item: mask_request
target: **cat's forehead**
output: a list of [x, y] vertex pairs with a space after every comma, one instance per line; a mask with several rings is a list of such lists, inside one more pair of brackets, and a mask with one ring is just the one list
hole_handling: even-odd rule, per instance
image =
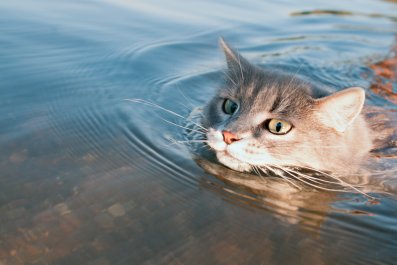
[[310, 95], [310, 86], [306, 83], [293, 76], [278, 75], [274, 73], [271, 75], [260, 72], [259, 73], [255, 73], [246, 80], [237, 84], [232, 84], [230, 83], [219, 91], [220, 97], [227, 98], [238, 101], [243, 111], [256, 112], [263, 111], [288, 115], [295, 114], [300, 114], [308, 111], [313, 100]]

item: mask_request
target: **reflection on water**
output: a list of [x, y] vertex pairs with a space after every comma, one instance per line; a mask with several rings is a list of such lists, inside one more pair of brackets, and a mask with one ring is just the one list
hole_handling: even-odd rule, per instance
[[[258, 0], [220, 2], [204, 1], [197, 3], [152, 0], [146, 3], [121, 1], [82, 2], [78, 1], [18, 0], [0, 4], [0, 111], [0, 264], [287, 264], [393, 264], [397, 258], [396, 229], [397, 225], [396, 158], [395, 133], [396, 109], [394, 98], [396, 82], [393, 76], [385, 76], [385, 71], [396, 72], [392, 44], [396, 34], [396, 4], [391, 1], [335, 2], [330, 3], [282, 1], [267, 3]], [[218, 36], [223, 36], [256, 64], [272, 66], [294, 74], [300, 66], [299, 74], [335, 91], [354, 84], [367, 88], [368, 102], [377, 113], [367, 113], [377, 123], [389, 145], [373, 151], [373, 178], [367, 179], [365, 191], [378, 199], [373, 202], [357, 192], [333, 193], [304, 187], [300, 191], [277, 178], [260, 179], [256, 176], [232, 171], [203, 159], [194, 160], [187, 147], [168, 140], [184, 140], [183, 119], [155, 107], [124, 101], [129, 98], [143, 98], [186, 117], [194, 107], [201, 106], [211, 97], [222, 78], [223, 56], [217, 46]], [[352, 182], [362, 183], [363, 179], [351, 177]]]
[[222, 166], [212, 163], [207, 160], [197, 160], [198, 164], [206, 170], [210, 174], [216, 177], [224, 183], [213, 186], [235, 197], [236, 202], [246, 203], [256, 207], [266, 209], [274, 214], [279, 219], [290, 224], [303, 224], [302, 228], [316, 231], [322, 223], [328, 213], [330, 205], [336, 198], [335, 194], [323, 192], [318, 192], [310, 187], [305, 187], [297, 188], [289, 183], [284, 181], [280, 178], [265, 176], [258, 176], [250, 174], [241, 173], [237, 173]]
[[380, 95], [384, 98], [396, 104], [397, 104], [397, 95], [396, 91], [397, 75], [397, 36], [396, 41], [394, 45], [391, 47], [389, 56], [383, 60], [377, 62], [370, 65], [371, 68], [374, 72], [375, 76], [374, 77], [374, 81], [369, 88], [375, 93]]
[[332, 15], [347, 16], [351, 16], [355, 15], [371, 17], [376, 18], [387, 18], [392, 20], [397, 21], [397, 16], [393, 15], [386, 15], [378, 13], [367, 13], [353, 12], [341, 10], [310, 10], [312, 11], [307, 11], [297, 12], [291, 13], [291, 15], [296, 16], [317, 15]]

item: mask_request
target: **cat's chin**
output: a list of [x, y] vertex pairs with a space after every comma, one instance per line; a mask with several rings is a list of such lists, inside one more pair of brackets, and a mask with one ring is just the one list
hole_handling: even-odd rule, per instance
[[216, 155], [219, 162], [228, 167], [234, 170], [242, 172], [248, 172], [252, 170], [252, 165], [237, 159], [232, 156], [225, 150], [226, 151], [220, 151], [216, 152]]

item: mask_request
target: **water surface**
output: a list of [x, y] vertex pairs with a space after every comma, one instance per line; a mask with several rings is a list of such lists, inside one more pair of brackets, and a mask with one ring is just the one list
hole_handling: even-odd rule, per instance
[[[277, 180], [256, 190], [230, 179], [249, 181], [250, 177], [212, 165], [199, 167], [185, 146], [172, 144], [168, 138], [184, 139], [184, 130], [162, 120], [166, 119], [181, 125], [184, 121], [152, 107], [124, 101], [128, 98], [142, 98], [187, 116], [192, 108], [203, 105], [211, 96], [221, 81], [225, 61], [217, 43], [221, 35], [254, 63], [278, 68], [305, 76], [336, 91], [351, 85], [367, 88], [368, 103], [395, 117], [396, 105], [387, 98], [369, 89], [374, 79], [374, 71], [368, 66], [389, 57], [397, 30], [397, 4], [392, 1], [335, 1], [329, 2], [281, 0], [270, 3], [256, 0], [244, 1], [145, 1], [75, 1], [17, 0], [0, 3], [0, 170], [0, 264], [305, 264], [395, 264], [397, 260], [397, 183], [394, 171], [369, 194], [377, 198], [376, 203], [357, 193], [337, 193], [309, 190], [299, 193], [291, 191], [289, 186]], [[397, 164], [391, 148], [385, 161], [385, 169]]]

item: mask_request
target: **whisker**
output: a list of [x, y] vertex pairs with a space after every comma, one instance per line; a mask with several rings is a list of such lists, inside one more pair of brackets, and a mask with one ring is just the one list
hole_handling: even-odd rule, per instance
[[340, 190], [336, 189], [332, 189], [319, 186], [312, 183], [304, 180], [298, 177], [292, 173], [285, 169], [286, 168], [276, 166], [276, 167], [285, 172], [289, 175], [295, 179], [304, 183], [310, 186], [314, 187], [318, 189], [330, 191], [339, 192], [349, 192], [347, 191], [342, 189]]
[[261, 173], [260, 174], [261, 170], [263, 174], [264, 172], [267, 176], [269, 174], [269, 170], [268, 172], [266, 172], [261, 168], [258, 166], [254, 166], [256, 167], [259, 174], [262, 178], [264, 180], [265, 180]]
[[189, 144], [187, 143], [182, 143], [175, 141], [170, 141], [170, 143], [166, 145], [165, 146], [169, 147], [174, 145], [189, 146]]
[[[274, 148], [275, 149], [282, 147], [289, 147], [292, 145], [288, 144], [290, 145], [284, 144], [286, 145], [280, 144], [276, 146], [263, 146], [263, 148], [272, 149]], [[337, 145], [333, 146], [317, 146], [315, 147], [320, 147], [325, 149], [329, 148], [330, 149], [337, 149], [341, 147], [340, 145]], [[314, 147], [309, 145], [305, 146], [299, 145], [299, 148], [312, 148]]]
[[206, 148], [209, 150], [211, 150], [211, 148], [207, 143], [203, 143], [203, 145], [199, 147], [199, 149]]
[[171, 137], [169, 137], [165, 138], [171, 142], [168, 146], [167, 144], [168, 147], [172, 145], [181, 145], [188, 146], [189, 144], [196, 143], [200, 143], [207, 144], [208, 141], [206, 140], [178, 140]]
[[160, 119], [168, 123], [176, 126], [187, 130], [196, 132], [201, 134], [206, 135], [206, 133], [202, 131], [197, 130], [186, 127], [183, 126], [170, 121], [160, 117]]
[[290, 87], [290, 86], [295, 79], [297, 75], [304, 63], [304, 61], [302, 61], [297, 70], [293, 75], [288, 85], [286, 86], [289, 87]]
[[183, 103], [182, 102], [178, 102], [178, 104], [185, 108], [187, 111], [191, 112], [192, 111], [190, 107], [189, 107]]
[[334, 182], [323, 180], [309, 176], [310, 175], [303, 174], [299, 172], [288, 169], [284, 167], [284, 171], [285, 170], [293, 174], [297, 174], [294, 176], [301, 176], [303, 178], [308, 180], [309, 181], [314, 182], [320, 184], [324, 184], [321, 182], [324, 182], [332, 184], [341, 185], [343, 188], [344, 186], [339, 183], [335, 182]]
[[208, 131], [208, 129], [200, 125], [175, 112], [165, 108], [159, 105], [149, 101], [142, 99], [137, 98], [133, 99], [123, 99], [126, 101], [143, 104], [157, 108], [183, 119], [187, 120], [191, 122], [195, 125], [206, 131]]
[[253, 169], [262, 180], [265, 181], [264, 177], [262, 176], [260, 172], [259, 167], [258, 167], [254, 165], [253, 164]]
[[300, 167], [308, 169], [319, 173], [334, 179], [340, 182], [342, 186], [347, 186], [359, 193], [369, 198], [374, 199], [376, 199], [372, 196], [371, 196], [364, 192], [360, 190], [354, 186], [346, 182], [341, 179], [326, 173], [320, 170], [315, 169], [310, 167], [300, 166]]
[[265, 166], [263, 167], [265, 167], [270, 171], [277, 175], [278, 176], [282, 177], [281, 178], [289, 183], [295, 187], [299, 190], [303, 189], [300, 187], [292, 181], [287, 177], [284, 176], [280, 174], [277, 174], [271, 167]]
[[[192, 108], [194, 108], [194, 103], [193, 105], [191, 101], [180, 88], [179, 86], [176, 86], [176, 88], [179, 92], [189, 105], [191, 105]], [[182, 104], [188, 109], [191, 111], [191, 108], [190, 108], [186, 105], [182, 103], [180, 104]]]
[[298, 175], [302, 176], [311, 180], [312, 181], [320, 184], [321, 182], [326, 183], [338, 185], [342, 185], [340, 184], [342, 183], [333, 181], [325, 180], [320, 178], [316, 178], [302, 173], [291, 169], [287, 169], [290, 171]]
[[178, 143], [206, 143], [209, 141], [207, 140], [174, 140]]
[[185, 118], [185, 117], [175, 112], [165, 108], [155, 103], [142, 99], [137, 98], [133, 98], [131, 99], [124, 99], [125, 101], [129, 101], [131, 102], [144, 104], [158, 108], [176, 116], [180, 117], [181, 118]]
[[[293, 176], [297, 179], [311, 186], [321, 189], [330, 191], [343, 192], [350, 192], [348, 191], [343, 189], [343, 190], [332, 189], [319, 186], [318, 186], [314, 184], [303, 180], [299, 178], [295, 175], [291, 174], [288, 170], [284, 168], [279, 168], [282, 170], [283, 170], [289, 174], [289, 175]], [[341, 181], [342, 184], [338, 184], [341, 185], [343, 187], [348, 187], [369, 198], [374, 199], [376, 199], [375, 198], [358, 189], [352, 185], [348, 183], [344, 182], [337, 178], [330, 175], [329, 176], [337, 180]], [[308, 179], [307, 176], [303, 175], [301, 175], [303, 178]], [[344, 186], [345, 184], [347, 186]], [[342, 185], [343, 183], [344, 185]]]

